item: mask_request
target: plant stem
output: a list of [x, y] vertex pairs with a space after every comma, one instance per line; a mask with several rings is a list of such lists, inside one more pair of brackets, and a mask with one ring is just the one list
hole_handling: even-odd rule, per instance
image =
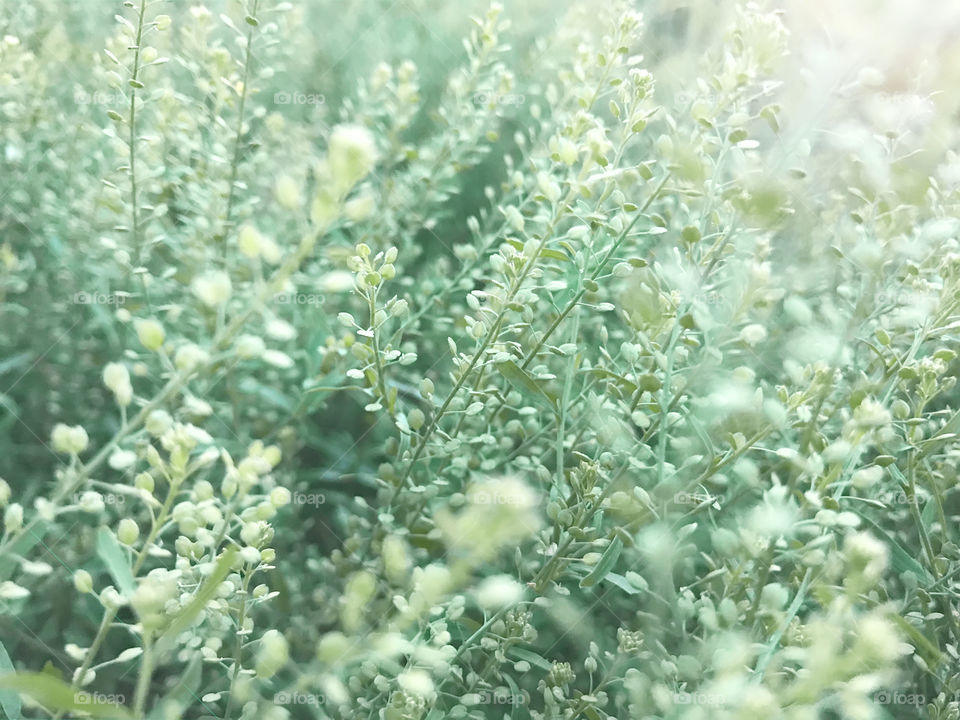
[[[227, 234], [230, 230], [236, 183], [238, 172], [242, 138], [245, 106], [248, 92], [248, 84], [252, 53], [251, 49], [254, 30], [254, 26], [249, 24], [246, 38], [245, 55], [242, 77], [242, 87], [239, 100], [237, 120], [229, 179], [228, 191], [222, 235], [224, 260], [226, 261], [228, 254]], [[259, 0], [254, 0], [250, 16], [256, 18]]]
[[143, 720], [145, 717], [145, 709], [146, 699], [154, 667], [152, 631], [144, 631], [144, 651], [142, 657], [142, 662], [135, 691], [134, 714], [137, 720]]
[[243, 580], [238, 615], [238, 623], [235, 641], [232, 670], [227, 704], [224, 715], [224, 720], [230, 720], [235, 702], [235, 686], [241, 667], [241, 660], [243, 645], [243, 626], [246, 618], [248, 589], [251, 573], [246, 573]]

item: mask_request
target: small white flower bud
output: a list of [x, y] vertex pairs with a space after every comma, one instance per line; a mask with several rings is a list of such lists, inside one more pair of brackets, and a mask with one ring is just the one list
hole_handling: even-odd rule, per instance
[[153, 492], [155, 485], [154, 477], [149, 472], [141, 472], [134, 478], [134, 484], [138, 489], [143, 490], [149, 493]]
[[151, 351], [158, 351], [162, 346], [165, 339], [165, 332], [163, 326], [157, 321], [153, 319], [137, 319], [135, 322], [135, 327], [139, 340], [144, 347]]
[[740, 333], [740, 339], [746, 344], [752, 347], [763, 341], [767, 336], [767, 331], [762, 325], [756, 324], [751, 324], [744, 327]]
[[75, 571], [73, 578], [74, 585], [77, 591], [84, 594], [92, 592], [93, 588], [93, 581], [92, 577], [88, 571], [82, 569]]
[[209, 360], [209, 356], [207, 352], [195, 344], [188, 343], [178, 348], [174, 356], [174, 364], [176, 368], [182, 372], [190, 372], [204, 364]]
[[103, 380], [106, 387], [112, 391], [116, 397], [119, 404], [123, 406], [128, 405], [132, 398], [132, 391], [129, 372], [123, 363], [108, 363], [105, 367], [103, 373]]
[[86, 449], [89, 440], [86, 432], [82, 426], [70, 426], [60, 423], [55, 426], [51, 434], [51, 443], [54, 449], [58, 452], [73, 454], [78, 454], [82, 452]]
[[281, 668], [285, 665], [289, 658], [289, 647], [286, 639], [279, 631], [271, 629], [265, 632], [261, 638], [255, 666], [256, 673], [259, 678], [270, 678]]
[[136, 522], [129, 518], [123, 518], [118, 525], [117, 536], [120, 542], [125, 545], [131, 545], [136, 541], [139, 536], [139, 528]]
[[367, 129], [358, 125], [339, 125], [333, 129], [330, 137], [328, 151], [328, 165], [335, 184], [341, 191], [349, 189], [372, 170], [376, 160], [376, 150], [373, 137]]
[[432, 698], [435, 693], [435, 688], [434, 683], [430, 675], [426, 671], [414, 669], [402, 672], [397, 679], [398, 683], [403, 690], [410, 694], [421, 698], [428, 699]]
[[79, 504], [82, 511], [95, 514], [103, 511], [105, 507], [102, 495], [98, 492], [94, 491], [85, 491], [81, 496]]
[[240, 556], [244, 562], [251, 565], [255, 565], [260, 562], [261, 555], [259, 549], [249, 546], [245, 546], [240, 552]]
[[250, 225], [244, 225], [241, 229], [238, 236], [238, 246], [242, 254], [249, 258], [255, 258], [260, 255], [263, 238], [257, 229]]
[[100, 592], [99, 599], [101, 603], [105, 608], [114, 609], [126, 604], [126, 599], [112, 586], [107, 586]]
[[23, 519], [23, 507], [18, 503], [11, 503], [6, 509], [4, 513], [4, 531], [9, 534], [16, 532], [22, 527]]
[[191, 286], [194, 293], [207, 307], [216, 307], [225, 303], [229, 300], [232, 290], [232, 284], [228, 274], [219, 270], [213, 270], [195, 279]]
[[273, 506], [280, 507], [289, 504], [291, 500], [291, 493], [286, 487], [277, 487], [272, 490], [270, 494], [270, 501]]
[[165, 410], [161, 409], [157, 409], [150, 412], [145, 421], [145, 427], [149, 434], [155, 437], [161, 436], [171, 428], [173, 424], [173, 420], [170, 414]]
[[282, 208], [292, 211], [298, 209], [302, 203], [302, 193], [300, 185], [295, 179], [289, 176], [283, 175], [277, 179], [274, 190], [276, 199]]
[[414, 408], [407, 414], [407, 420], [410, 428], [416, 431], [420, 430], [423, 426], [425, 422], [425, 416], [422, 410], [418, 408]]
[[489, 610], [496, 610], [516, 604], [523, 596], [524, 591], [523, 586], [507, 575], [497, 575], [484, 579], [476, 590], [475, 595], [478, 605], [482, 608]]
[[261, 357], [266, 350], [265, 344], [262, 338], [251, 335], [243, 335], [238, 338], [236, 345], [237, 355], [243, 359], [252, 359]]

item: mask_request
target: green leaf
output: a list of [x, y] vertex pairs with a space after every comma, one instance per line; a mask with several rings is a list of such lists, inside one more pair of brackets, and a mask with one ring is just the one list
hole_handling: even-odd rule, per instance
[[600, 559], [589, 574], [580, 581], [580, 587], [587, 587], [592, 586], [605, 578], [615, 564], [619, 557], [623, 546], [623, 543], [619, 536], [615, 536], [604, 552]]
[[[529, 700], [529, 698], [526, 694], [522, 693], [513, 678], [507, 673], [504, 674], [504, 679], [510, 689], [513, 698], [524, 698], [525, 702]], [[511, 720], [519, 720], [519, 713], [521, 705], [526, 704], [515, 700], [511, 705], [512, 706], [511, 715]]]
[[132, 718], [132, 714], [124, 707], [116, 704], [99, 702], [92, 695], [81, 690], [74, 690], [71, 686], [44, 673], [21, 673], [0, 676], [0, 688], [11, 689], [23, 695], [27, 695], [47, 709], [79, 715], [88, 715], [95, 718], [122, 720]]
[[136, 586], [133, 574], [131, 570], [127, 556], [112, 531], [105, 527], [101, 527], [98, 531], [96, 543], [98, 556], [102, 559], [120, 591], [127, 597], [133, 594]]
[[546, 403], [551, 409], [556, 410], [555, 400], [542, 388], [540, 384], [521, 368], [513, 360], [497, 363], [497, 368], [507, 381], [524, 395], [532, 396]]
[[289, 413], [293, 412], [296, 406], [294, 400], [285, 395], [277, 389], [259, 382], [252, 378], [246, 378], [240, 382], [238, 388], [241, 392], [256, 396], [269, 405], [283, 410]]
[[[5, 690], [0, 692], [0, 707], [8, 720], [21, 720], [21, 701], [18, 693], [14, 690]], [[4, 646], [0, 642], [0, 674], [4, 675], [15, 674], [15, 668]]]
[[222, 554], [211, 574], [206, 578], [190, 603], [174, 619], [158, 640], [158, 645], [172, 643], [178, 635], [189, 627], [218, 591], [220, 585], [230, 572], [236, 556], [236, 549], [231, 547]]
[[23, 368], [25, 366], [32, 360], [34, 356], [32, 352], [28, 351], [3, 359], [0, 363], [0, 376], [12, 370]]
[[910, 639], [921, 654], [931, 671], [938, 667], [943, 659], [943, 654], [926, 635], [899, 614], [895, 612], [890, 612], [887, 617], [894, 622]]
[[[162, 720], [169, 717], [179, 717], [183, 715], [183, 711], [195, 701], [199, 701], [197, 694], [202, 678], [202, 657], [198, 654], [192, 657], [177, 683], [157, 704], [148, 716], [149, 720]], [[173, 711], [172, 716], [169, 711]]]
[[910, 571], [919, 579], [929, 584], [933, 582], [933, 578], [929, 571], [925, 568], [908, 552], [874, 522], [865, 515], [853, 510], [876, 536], [887, 544], [891, 553], [891, 566], [899, 573]]
[[624, 576], [612, 572], [608, 572], [604, 580], [611, 583], [630, 595], [638, 594], [640, 591], [631, 584]]
[[512, 647], [507, 650], [507, 654], [518, 660], [527, 661], [532, 665], [549, 672], [552, 668], [552, 664], [541, 656], [531, 651], [516, 647]]
[[570, 258], [565, 253], [549, 248], [545, 248], [540, 252], [540, 256], [543, 258], [556, 260], [564, 262], [570, 262]]
[[10, 546], [7, 552], [0, 556], [0, 581], [7, 580], [18, 566], [19, 562], [16, 558], [26, 556], [29, 550], [41, 540], [46, 528], [46, 523], [40, 520], [35, 527], [29, 530]]

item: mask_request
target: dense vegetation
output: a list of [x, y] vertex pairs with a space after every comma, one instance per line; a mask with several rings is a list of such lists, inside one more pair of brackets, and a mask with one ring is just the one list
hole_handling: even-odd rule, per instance
[[952, 10], [895, 3], [714, 3], [667, 0], [475, 3], [434, 0], [126, 0], [33, 0], [0, 8], [0, 718], [437, 719], [454, 718], [960, 719], [958, 491], [960, 287], [960, 98]]

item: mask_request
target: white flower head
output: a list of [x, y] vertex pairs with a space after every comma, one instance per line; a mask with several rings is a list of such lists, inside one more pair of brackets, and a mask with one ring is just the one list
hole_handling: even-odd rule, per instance
[[486, 610], [497, 610], [514, 605], [522, 599], [524, 592], [524, 587], [509, 575], [494, 575], [483, 580], [475, 591], [475, 598], [479, 606]]
[[208, 307], [217, 307], [227, 302], [232, 292], [232, 284], [228, 274], [220, 270], [213, 270], [195, 279], [192, 284], [192, 289], [195, 295]]
[[335, 126], [330, 136], [328, 152], [328, 167], [335, 184], [342, 190], [349, 189], [372, 170], [376, 162], [377, 154], [373, 136], [365, 127], [353, 124]]
[[263, 339], [257, 336], [251, 335], [242, 335], [237, 339], [236, 348], [238, 356], [244, 359], [253, 359], [262, 356], [266, 349]]
[[752, 347], [766, 339], [767, 335], [767, 331], [764, 326], [755, 323], [745, 326], [740, 333], [740, 339], [746, 344]]
[[68, 426], [62, 423], [56, 425], [53, 429], [51, 436], [51, 442], [53, 449], [59, 452], [73, 454], [78, 454], [84, 451], [88, 445], [89, 439], [85, 429], [79, 425], [75, 426]]
[[272, 629], [266, 631], [261, 638], [255, 666], [257, 676], [261, 678], [270, 678], [289, 660], [289, 646], [285, 637], [278, 630]]
[[435, 688], [434, 683], [430, 675], [422, 670], [415, 669], [402, 672], [397, 679], [398, 683], [403, 690], [410, 694], [421, 698], [428, 699], [432, 698], [435, 693]]
[[105, 386], [113, 392], [119, 405], [124, 406], [129, 405], [132, 399], [133, 392], [129, 372], [124, 364], [120, 363], [108, 363], [104, 368], [103, 375], [103, 379]]

